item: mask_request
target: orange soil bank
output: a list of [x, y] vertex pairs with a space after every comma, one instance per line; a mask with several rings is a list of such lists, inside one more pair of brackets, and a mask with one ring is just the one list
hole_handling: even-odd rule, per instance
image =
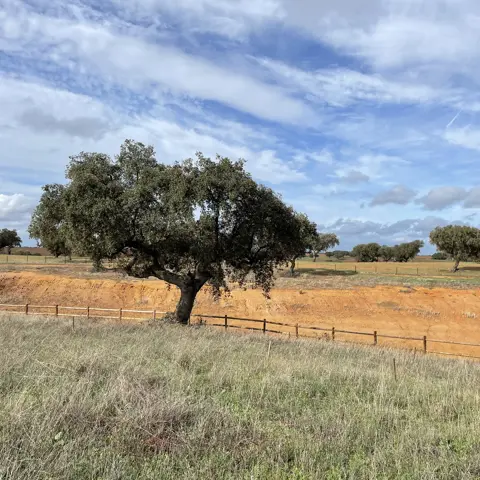
[[[207, 292], [200, 292], [197, 298], [194, 313], [232, 316], [280, 321], [293, 324], [312, 325], [367, 332], [377, 330], [379, 334], [419, 337], [425, 335], [429, 338], [480, 344], [480, 293], [478, 289], [463, 290], [412, 288], [393, 286], [379, 286], [372, 288], [359, 287], [347, 290], [310, 290], [274, 289], [269, 300], [265, 299], [260, 291], [237, 289], [216, 304]], [[74, 278], [28, 272], [6, 272], [0, 274], [0, 303], [26, 303], [43, 305], [90, 306], [109, 308], [156, 309], [162, 311], [170, 311], [174, 309], [178, 296], [176, 287], [169, 288], [163, 281], [120, 280]], [[378, 344], [399, 345], [422, 349], [421, 342], [399, 342], [380, 339]], [[480, 356], [480, 348], [464, 347], [460, 350], [467, 354]], [[432, 349], [448, 352], [459, 351], [458, 347], [439, 345]], [[348, 340], [372, 342], [370, 337], [349, 337]]]

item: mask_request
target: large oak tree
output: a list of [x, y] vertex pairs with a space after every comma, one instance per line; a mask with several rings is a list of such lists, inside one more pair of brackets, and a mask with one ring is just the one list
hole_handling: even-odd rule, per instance
[[[180, 288], [180, 298], [174, 315], [177, 322], [188, 323], [197, 293], [207, 283], [212, 293], [218, 297], [228, 286], [228, 280], [243, 284], [250, 274], [254, 284], [267, 294], [273, 285], [275, 268], [286, 263], [296, 254], [301, 237], [298, 217], [272, 190], [255, 182], [245, 170], [243, 161], [233, 161], [222, 157], [212, 160], [199, 153], [196, 158], [169, 165], [157, 162], [153, 148], [127, 139], [115, 160], [101, 153], [83, 153], [71, 158], [66, 174], [68, 182], [64, 187], [48, 185], [33, 216], [35, 222], [50, 221], [58, 215], [56, 228], [60, 230], [70, 248], [74, 245], [76, 251], [90, 256], [98, 267], [104, 259], [119, 259], [120, 264], [127, 274], [141, 278], [156, 277]], [[52, 204], [49, 192], [58, 191], [61, 208]]]
[[450, 225], [448, 226], [435, 228], [430, 234], [430, 242], [437, 247], [438, 250], [447, 254], [455, 261], [452, 271], [454, 272], [458, 271], [460, 262], [475, 259], [480, 259], [480, 229], [468, 226]]

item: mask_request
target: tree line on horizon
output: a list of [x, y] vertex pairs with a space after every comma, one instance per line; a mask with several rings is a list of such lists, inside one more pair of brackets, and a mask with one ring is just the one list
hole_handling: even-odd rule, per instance
[[[45, 184], [41, 199], [33, 214], [29, 230], [30, 237], [54, 254], [69, 255], [73, 253], [90, 257], [96, 269], [101, 269], [103, 260], [116, 260], [119, 268], [129, 275], [138, 278], [155, 277], [179, 288], [181, 295], [171, 321], [187, 324], [196, 296], [204, 286], [217, 298], [228, 290], [229, 281], [242, 285], [249, 279], [268, 296], [273, 285], [275, 269], [288, 264], [293, 274], [296, 260], [309, 252], [315, 261], [320, 254], [340, 244], [336, 234], [317, 232], [317, 226], [308, 217], [289, 206], [271, 189], [254, 181], [246, 171], [244, 160], [235, 161], [217, 155], [213, 160], [198, 152], [195, 158], [168, 165], [157, 161], [153, 147], [127, 139], [114, 159], [103, 153], [81, 153], [70, 158], [66, 173], [67, 184]], [[430, 235], [430, 242], [455, 259], [455, 269], [461, 260], [480, 256], [480, 230], [469, 227], [450, 226], [436, 229]], [[422, 240], [390, 247], [373, 244], [358, 245], [352, 252], [360, 261], [377, 261], [379, 257], [407, 261], [417, 255], [423, 245]]]

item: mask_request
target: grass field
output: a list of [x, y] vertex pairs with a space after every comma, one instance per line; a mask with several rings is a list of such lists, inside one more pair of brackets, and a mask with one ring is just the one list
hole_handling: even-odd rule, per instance
[[[326, 257], [322, 256], [316, 263], [309, 258], [300, 259], [297, 263], [297, 272], [315, 275], [328, 275], [335, 272], [339, 274], [352, 275], [359, 273], [383, 275], [424, 276], [455, 278], [480, 278], [480, 264], [470, 263], [461, 263], [459, 272], [452, 273], [453, 262], [445, 261], [434, 261], [427, 257], [419, 257], [415, 262], [401, 263], [392, 262], [362, 263], [356, 262], [351, 259], [346, 261], [326, 261]], [[76, 257], [72, 258], [34, 255], [0, 255], [0, 265], [65, 265], [86, 264], [91, 265], [91, 261], [84, 257]], [[107, 267], [114, 266], [107, 263]]]
[[403, 263], [389, 262], [362, 263], [353, 261], [339, 262], [330, 262], [320, 261], [314, 262], [307, 258], [297, 262], [297, 268], [299, 272], [315, 274], [324, 271], [329, 272], [334, 271], [348, 273], [352, 274], [357, 273], [366, 273], [382, 275], [405, 275], [438, 276], [456, 278], [461, 277], [480, 278], [480, 263], [464, 262], [460, 264], [460, 270], [452, 274], [453, 262], [449, 261], [436, 261], [423, 259], [419, 261], [409, 262]]
[[[392, 351], [339, 346], [330, 342], [272, 341], [259, 336], [225, 334], [202, 328], [185, 328], [158, 324], [121, 326], [85, 323], [73, 332], [68, 322], [1, 316], [0, 327], [0, 478], [11, 479], [288, 479], [472, 479], [480, 477], [479, 367], [469, 363], [441, 360]], [[397, 381], [392, 369], [395, 356]]]

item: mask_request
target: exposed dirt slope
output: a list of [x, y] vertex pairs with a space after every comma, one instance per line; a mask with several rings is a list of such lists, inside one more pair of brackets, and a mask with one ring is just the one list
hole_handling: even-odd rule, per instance
[[[311, 290], [273, 289], [270, 301], [265, 299], [258, 290], [233, 290], [231, 297], [223, 298], [216, 304], [206, 291], [199, 294], [195, 308], [195, 313], [216, 314], [282, 321], [294, 324], [315, 325], [370, 332], [376, 330], [381, 334], [408, 336], [426, 336], [433, 338], [480, 343], [480, 293], [478, 289], [465, 290], [435, 289], [378, 286], [373, 288], [358, 288], [347, 290]], [[9, 272], [0, 274], [0, 303], [25, 303], [45, 305], [84, 306], [123, 308], [148, 308], [169, 311], [174, 309], [178, 296], [177, 290], [160, 281], [145, 281], [75, 278], [42, 274], [31, 272]], [[480, 349], [467, 349], [470, 354], [480, 354]], [[442, 346], [442, 351], [451, 351]]]

